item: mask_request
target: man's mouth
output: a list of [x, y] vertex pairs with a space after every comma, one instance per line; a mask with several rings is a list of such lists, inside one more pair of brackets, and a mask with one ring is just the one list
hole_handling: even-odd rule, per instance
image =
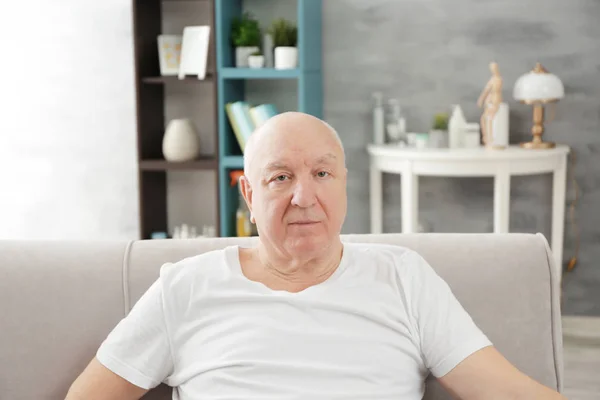
[[295, 221], [290, 223], [290, 225], [311, 225], [319, 223], [319, 221], [305, 220], [301, 220], [299, 221]]

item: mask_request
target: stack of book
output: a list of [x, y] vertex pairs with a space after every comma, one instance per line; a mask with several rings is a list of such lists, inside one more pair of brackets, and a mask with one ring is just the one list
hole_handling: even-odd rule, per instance
[[239, 101], [226, 104], [226, 112], [234, 133], [243, 153], [245, 146], [252, 132], [266, 122], [270, 118], [278, 114], [276, 107], [272, 104], [263, 104], [252, 107], [246, 101]]

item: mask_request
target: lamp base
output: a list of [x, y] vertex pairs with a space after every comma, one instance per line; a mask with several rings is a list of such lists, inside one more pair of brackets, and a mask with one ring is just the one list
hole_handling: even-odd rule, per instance
[[556, 146], [557, 145], [553, 142], [545, 142], [539, 141], [541, 142], [531, 141], [533, 142], [528, 142], [522, 143], [519, 145], [523, 148], [528, 149], [548, 149], [555, 148]]

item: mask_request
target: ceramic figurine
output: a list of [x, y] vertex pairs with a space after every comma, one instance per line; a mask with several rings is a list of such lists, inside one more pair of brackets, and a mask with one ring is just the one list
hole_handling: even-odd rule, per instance
[[480, 122], [481, 122], [482, 141], [485, 147], [492, 143], [492, 124], [495, 117], [499, 110], [503, 100], [502, 95], [503, 81], [499, 71], [498, 65], [495, 61], [489, 65], [492, 76], [481, 93], [477, 103], [479, 107], [484, 109]]

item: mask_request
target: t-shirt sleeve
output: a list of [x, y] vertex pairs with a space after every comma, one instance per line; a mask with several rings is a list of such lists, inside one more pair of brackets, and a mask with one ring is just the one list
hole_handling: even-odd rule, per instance
[[135, 304], [127, 316], [120, 321], [103, 342], [99, 348], [96, 355], [97, 360], [110, 370], [136, 386], [146, 389], [151, 389], [157, 386], [167, 378], [173, 372], [173, 361], [169, 337], [165, 321], [163, 287], [160, 276]]
[[434, 376], [439, 378], [445, 375], [471, 354], [492, 344], [488, 338], [480, 329], [456, 298], [448, 285], [419, 254], [412, 252], [403, 257], [410, 276], [408, 284], [410, 308], [421, 348], [421, 352], [425, 365]]

